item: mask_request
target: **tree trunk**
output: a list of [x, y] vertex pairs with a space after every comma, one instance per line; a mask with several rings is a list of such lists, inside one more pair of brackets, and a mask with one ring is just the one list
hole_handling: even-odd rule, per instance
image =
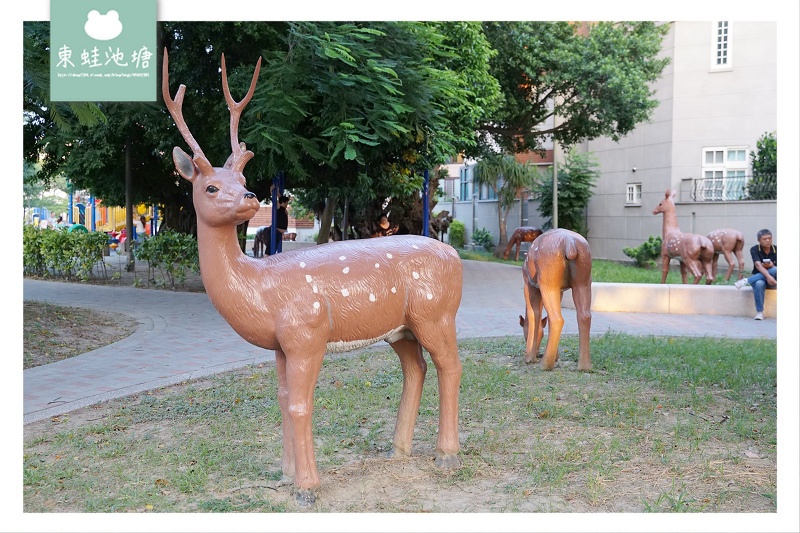
[[503, 210], [500, 206], [498, 200], [498, 222], [500, 235], [498, 244], [496, 247], [493, 255], [498, 258], [502, 257], [508, 242], [507, 235], [506, 220], [507, 222], [508, 213], [510, 209], [506, 209], [504, 215]]
[[239, 243], [241, 249], [243, 253], [246, 253], [247, 232], [249, 224], [249, 220], [242, 224], [237, 226], [237, 236]]
[[132, 166], [131, 162], [132, 154], [131, 139], [128, 137], [125, 144], [125, 180], [126, 214], [126, 235], [125, 248], [128, 253], [128, 257], [126, 267], [126, 271], [131, 272], [135, 269], [134, 245], [133, 240], [133, 203]]
[[338, 198], [336, 195], [327, 198], [320, 222], [320, 229], [317, 241], [317, 244], [324, 244], [328, 242], [330, 237], [330, 230]]

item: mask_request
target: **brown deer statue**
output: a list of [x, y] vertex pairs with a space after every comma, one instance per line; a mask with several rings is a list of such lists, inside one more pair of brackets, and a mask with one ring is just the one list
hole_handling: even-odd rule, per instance
[[737, 261], [739, 270], [738, 279], [742, 279], [744, 274], [744, 260], [743, 256], [744, 240], [744, 236], [742, 232], [738, 230], [730, 228], [716, 229], [706, 235], [712, 243], [714, 248], [714, 255], [712, 265], [712, 277], [716, 280], [720, 252], [724, 255], [728, 265], [728, 269], [724, 279], [728, 282], [733, 272], [734, 264], [734, 254]]
[[270, 230], [270, 226], [261, 226], [255, 233], [253, 245], [253, 257], [262, 257], [266, 254], [269, 255], [269, 249], [268, 241], [271, 237], [267, 234]]
[[513, 232], [503, 256], [504, 259], [508, 259], [508, 256], [513, 246], [516, 245], [516, 250], [515, 261], [519, 261], [519, 254], [522, 241], [523, 242], [533, 242], [536, 238], [542, 234], [542, 230], [540, 228], [527, 226], [520, 226]]
[[662, 284], [666, 282], [670, 260], [676, 257], [680, 262], [680, 267], [682, 283], [687, 284], [687, 269], [694, 278], [694, 284], [698, 284], [704, 274], [706, 278], [706, 284], [711, 284], [714, 278], [712, 271], [712, 262], [714, 254], [714, 247], [708, 237], [699, 234], [683, 233], [678, 226], [676, 210], [673, 199], [676, 193], [668, 189], [665, 194], [665, 198], [654, 208], [653, 215], [663, 213], [662, 238], [662, 247], [661, 251], [662, 261]]
[[181, 85], [174, 100], [170, 97], [167, 50], [164, 54], [162, 92], [167, 107], [194, 157], [175, 146], [172, 154], [178, 173], [192, 184], [202, 282], [215, 308], [242, 338], [257, 346], [274, 351], [279, 384], [277, 396], [282, 416], [283, 449], [281, 463], [284, 482], [294, 482], [296, 504], [309, 507], [317, 500], [313, 489], [320, 484], [315, 458], [312, 425], [314, 391], [325, 352], [350, 351], [385, 339], [398, 354], [403, 374], [403, 385], [390, 456], [409, 456], [413, 434], [427, 368], [422, 349], [427, 349], [437, 371], [439, 390], [439, 424], [435, 463], [442, 468], [459, 467], [458, 400], [462, 366], [457, 351], [455, 318], [462, 297], [462, 262], [454, 249], [434, 239], [410, 235], [332, 243], [255, 259], [241, 252], [235, 227], [256, 215], [260, 205], [255, 195], [245, 188], [244, 165], [253, 155], [238, 139], [238, 124], [243, 109], [254, 93], [260, 66], [260, 58], [246, 98], [236, 103], [229, 92], [224, 55], [221, 68], [223, 90], [230, 112], [231, 155], [223, 167], [212, 167], [185, 122], [182, 111], [185, 86]]
[[[544, 233], [533, 242], [522, 266], [526, 312], [525, 317], [519, 316], [526, 341], [525, 363], [537, 363], [539, 350], [543, 337], [543, 329], [549, 322], [548, 337], [541, 370], [552, 370], [558, 355], [558, 346], [564, 321], [561, 311], [562, 293], [571, 288], [576, 311], [579, 331], [579, 350], [578, 371], [587, 371], [591, 369], [590, 349], [591, 303], [591, 273], [592, 261], [590, 248], [587, 241], [580, 234], [564, 229], [553, 229]], [[548, 315], [542, 319], [542, 306]]]

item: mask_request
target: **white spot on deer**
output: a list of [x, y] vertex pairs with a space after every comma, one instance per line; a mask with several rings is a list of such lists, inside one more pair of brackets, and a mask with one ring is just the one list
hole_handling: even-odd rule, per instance
[[397, 291], [396, 292], [396, 287], [392, 287], [391, 290], [392, 293], [396, 293]]
[[380, 264], [379, 263], [375, 263], [375, 268], [379, 268], [380, 266]]
[[314, 293], [318, 293], [318, 288], [315, 284], [312, 288]]
[[376, 300], [376, 296], [374, 294], [370, 294], [369, 296], [369, 300], [372, 302], [375, 302]]
[[344, 275], [345, 274], [349, 273], [350, 269], [349, 267], [345, 267], [343, 270]]
[[412, 277], [413, 275], [414, 279], [419, 279], [420, 275], [419, 276], [418, 272], [414, 271], [413, 273], [412, 271]]
[[412, 245], [412, 248], [417, 249], [418, 249], [420, 248], [416, 245]]
[[390, 259], [394, 257], [393, 256], [391, 253], [387, 253], [386, 256], [386, 257]]
[[312, 283], [312, 277], [309, 275], [304, 276], [306, 277], [306, 281], [310, 283], [311, 281]]
[[346, 256], [341, 256], [340, 255], [339, 260], [343, 260], [342, 261], [346, 259]]
[[434, 296], [430, 293], [427, 293], [426, 296], [428, 300], [431, 300], [433, 297]]
[[302, 268], [305, 268], [306, 264], [306, 263], [301, 261], [299, 265], [301, 269]]
[[320, 303], [318, 302], [314, 302], [313, 305], [314, 309], [317, 310], [320, 308]]
[[341, 291], [342, 295], [346, 297], [349, 296], [349, 292], [348, 289], [342, 289]]

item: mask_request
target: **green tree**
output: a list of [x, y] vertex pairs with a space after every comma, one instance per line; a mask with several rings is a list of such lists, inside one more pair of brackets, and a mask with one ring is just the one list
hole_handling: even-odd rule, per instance
[[474, 171], [474, 179], [477, 184], [487, 184], [495, 194], [498, 200], [497, 207], [499, 229], [500, 235], [499, 242], [495, 249], [495, 257], [501, 257], [508, 242], [507, 233], [507, 219], [510, 211], [521, 192], [534, 186], [538, 173], [530, 166], [519, 162], [512, 156], [504, 156], [496, 154], [482, 158], [477, 164]]
[[[593, 159], [591, 153], [580, 153], [573, 149], [567, 154], [565, 164], [559, 167], [557, 200], [558, 204], [558, 226], [585, 235], [589, 233], [585, 220], [585, 210], [592, 195], [592, 190], [599, 176], [598, 165]], [[549, 229], [553, 227], [553, 179], [542, 179], [533, 189], [533, 198], [539, 200], [540, 204], [538, 210], [543, 217], [548, 218], [543, 229]]]
[[[340, 200], [346, 197], [350, 206], [360, 205], [361, 214], [368, 214], [389, 197], [408, 197], [421, 187], [424, 168], [434, 168], [454, 154], [475, 144], [475, 134], [467, 119], [455, 124], [448, 118], [456, 114], [474, 116], [475, 91], [472, 87], [467, 68], [459, 73], [446, 67], [457, 62], [456, 54], [437, 25], [412, 22], [344, 23], [322, 22], [289, 23], [287, 50], [267, 54], [263, 75], [268, 81], [259, 85], [249, 111], [254, 126], [246, 132], [265, 162], [263, 172], [270, 175], [285, 169], [288, 187], [306, 190], [302, 198], [322, 221], [319, 243], [328, 241], [327, 232]], [[489, 100], [491, 92], [481, 86], [481, 97]], [[458, 27], [449, 27], [451, 39]]]
[[777, 137], [775, 132], [766, 132], [757, 141], [757, 150], [750, 153], [752, 168], [752, 177], [746, 187], [746, 195], [747, 199], [755, 200], [766, 199], [777, 199]]
[[657, 26], [654, 22], [603, 22], [586, 24], [562, 22], [514, 22], [484, 22], [483, 27], [490, 44], [499, 52], [490, 61], [492, 75], [499, 80], [503, 96], [502, 104], [491, 120], [480, 125], [481, 144], [490, 152], [494, 145], [509, 153], [542, 150], [544, 140], [551, 138], [565, 146], [602, 136], [617, 140], [631, 131], [637, 124], [649, 119], [658, 103], [650, 84], [660, 76], [669, 59], [657, 57], [668, 25]]

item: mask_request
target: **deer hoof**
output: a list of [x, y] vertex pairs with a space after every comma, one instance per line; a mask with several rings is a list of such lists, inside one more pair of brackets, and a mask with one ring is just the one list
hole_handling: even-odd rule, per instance
[[585, 365], [581, 365], [579, 362], [577, 369], [578, 371], [585, 372], [591, 371], [591, 364]]
[[526, 362], [524, 363], [531, 364], [537, 363], [539, 362], [539, 358], [535, 356], [530, 356], [526, 355], [524, 361]]
[[392, 449], [386, 453], [386, 457], [392, 459], [406, 457], [410, 456], [410, 451], [403, 451], [393, 446]]
[[306, 508], [310, 507], [314, 505], [316, 501], [316, 496], [312, 489], [297, 489], [295, 495], [295, 501], [297, 506], [302, 508]]
[[292, 476], [290, 476], [283, 474], [277, 484], [277, 487], [281, 487], [286, 486], [293, 485], [295, 480]]
[[461, 460], [457, 453], [455, 454], [448, 454], [440, 452], [437, 452], [435, 459], [436, 466], [443, 469], [447, 469], [458, 468], [462, 466]]

